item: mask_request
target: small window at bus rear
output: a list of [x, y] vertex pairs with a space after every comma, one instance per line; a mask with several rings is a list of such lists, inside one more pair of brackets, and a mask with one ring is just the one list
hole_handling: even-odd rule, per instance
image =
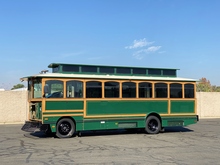
[[82, 72], [97, 72], [97, 67], [93, 66], [82, 66]]
[[159, 69], [148, 69], [148, 75], [161, 75], [161, 70]]
[[102, 73], [110, 74], [114, 74], [114, 68], [108, 67], [100, 67], [100, 68], [99, 72]]
[[135, 68], [133, 68], [133, 74], [137, 74], [146, 75], [146, 69], [142, 69], [141, 67], [141, 69]]
[[176, 70], [163, 70], [163, 75], [166, 76], [176, 76]]
[[63, 67], [63, 71], [70, 72], [79, 72], [79, 66], [65, 65]]
[[131, 74], [131, 69], [129, 68], [117, 68], [117, 73], [122, 74]]

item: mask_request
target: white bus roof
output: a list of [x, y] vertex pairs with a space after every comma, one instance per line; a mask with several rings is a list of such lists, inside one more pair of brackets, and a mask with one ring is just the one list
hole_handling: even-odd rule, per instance
[[36, 77], [43, 78], [72, 78], [89, 79], [101, 79], [118, 80], [144, 80], [169, 81], [184, 81], [195, 82], [199, 80], [195, 79], [186, 78], [176, 77], [160, 77], [142, 76], [130, 76], [108, 75], [103, 75], [81, 74], [72, 74], [54, 73], [48, 73], [44, 74], [37, 74], [32, 76], [24, 77], [19, 80], [23, 81], [27, 81], [29, 77], [30, 78], [38, 78]]

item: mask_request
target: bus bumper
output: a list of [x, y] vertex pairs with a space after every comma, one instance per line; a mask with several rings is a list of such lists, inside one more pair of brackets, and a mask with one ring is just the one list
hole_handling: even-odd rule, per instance
[[42, 123], [38, 121], [25, 121], [25, 123], [22, 127], [21, 130], [28, 132], [35, 132], [36, 130], [40, 130], [39, 129], [42, 125]]

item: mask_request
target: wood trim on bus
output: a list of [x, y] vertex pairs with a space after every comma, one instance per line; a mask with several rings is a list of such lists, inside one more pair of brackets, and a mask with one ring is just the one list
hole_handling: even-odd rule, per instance
[[[87, 107], [87, 101], [104, 100], [112, 101], [121, 100], [135, 101], [140, 100], [138, 101], [157, 100], [162, 100], [160, 101], [167, 100], [168, 102], [168, 113], [166, 114], [159, 114], [162, 116], [174, 116], [176, 115], [171, 113], [171, 101], [174, 100], [178, 101], [179, 100], [191, 100], [195, 101], [194, 111], [193, 115], [197, 113], [196, 109], [197, 105], [196, 106], [197, 100], [195, 95], [196, 93], [196, 83], [194, 82], [163, 81], [133, 80], [119, 80], [107, 79], [103, 80], [97, 79], [86, 79], [76, 78], [72, 79], [66, 78], [42, 78], [42, 96], [43, 94], [43, 87], [45, 86], [45, 82], [49, 80], [58, 80], [63, 82], [64, 96], [64, 98], [33, 98], [28, 101], [31, 102], [38, 102], [42, 101], [42, 112], [62, 112], [66, 111], [71, 112], [83, 112], [82, 114], [78, 114], [79, 116], [81, 115], [85, 118], [115, 117], [121, 115], [103, 115], [87, 116], [87, 111], [86, 113]], [[45, 111], [45, 107], [46, 101], [71, 101], [83, 101], [84, 106], [83, 110], [52, 110]], [[66, 98], [66, 82], [69, 81], [74, 81], [74, 80], [83, 82], [83, 97], [81, 98]], [[90, 82], [88, 81], [97, 81], [102, 83], [102, 98], [86, 98], [86, 82]], [[104, 92], [105, 93], [104, 87], [105, 83], [106, 82], [118, 82], [119, 84], [119, 98], [105, 98]], [[122, 98], [122, 83], [125, 82], [132, 82], [136, 83], [136, 97], [134, 98]], [[152, 98], [139, 98], [139, 83], [143, 83], [141, 82], [151, 83], [152, 85]], [[155, 84], [157, 83], [163, 83], [167, 84], [167, 98], [155, 98]], [[172, 83], [182, 84], [182, 98], [170, 98], [170, 84], [174, 84]], [[194, 85], [194, 98], [185, 98], [185, 92], [184, 85], [186, 84], [190, 84]], [[123, 116], [144, 116], [147, 114], [130, 114], [124, 115], [123, 113]], [[185, 114], [176, 114], [177, 115], [192, 115], [191, 113], [187, 114], [183, 113]], [[33, 84], [31, 87], [33, 92], [33, 90]], [[72, 114], [73, 116], [77, 114], [73, 114]], [[42, 117], [45, 116], [46, 115], [42, 115]]]

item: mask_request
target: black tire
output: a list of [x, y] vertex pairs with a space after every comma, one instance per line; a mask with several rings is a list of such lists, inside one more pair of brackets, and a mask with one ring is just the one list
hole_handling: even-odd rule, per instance
[[161, 129], [161, 123], [158, 117], [154, 116], [149, 116], [148, 118], [147, 116], [145, 130], [148, 134], [158, 134]]
[[56, 136], [59, 138], [68, 138], [72, 137], [75, 132], [75, 125], [73, 121], [71, 119], [67, 118], [64, 118], [58, 121], [60, 122], [57, 123], [56, 132]]

